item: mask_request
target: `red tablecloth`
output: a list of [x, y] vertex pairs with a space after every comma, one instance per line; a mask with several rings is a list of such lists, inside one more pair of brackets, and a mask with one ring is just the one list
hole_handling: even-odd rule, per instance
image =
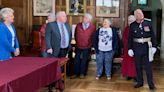
[[[49, 84], [53, 82], [60, 82], [61, 80], [61, 73], [59, 63], [60, 59], [49, 58], [31, 57], [18, 57], [2, 62], [0, 62], [0, 92], [34, 92], [41, 87], [45, 87], [44, 86]], [[61, 87], [61, 86], [62, 85], [58, 86]]]

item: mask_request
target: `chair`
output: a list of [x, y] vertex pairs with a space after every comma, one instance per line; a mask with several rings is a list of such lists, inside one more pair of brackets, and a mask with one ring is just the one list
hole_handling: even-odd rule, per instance
[[66, 66], [69, 60], [69, 58], [62, 58], [60, 64], [61, 67], [64, 67], [64, 73], [63, 71], [62, 75], [64, 82], [64, 86], [66, 89]]

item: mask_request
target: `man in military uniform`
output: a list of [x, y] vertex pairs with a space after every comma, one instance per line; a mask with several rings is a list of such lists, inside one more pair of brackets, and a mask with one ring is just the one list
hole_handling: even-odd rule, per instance
[[[140, 9], [136, 9], [138, 10], [135, 10], [134, 14], [136, 18], [136, 21], [132, 23], [131, 23], [129, 31], [128, 49], [128, 52], [129, 56], [133, 57], [133, 56], [135, 57], [135, 61], [137, 74], [137, 83], [134, 87], [134, 88], [138, 88], [142, 87], [144, 83], [143, 82], [142, 64], [143, 63], [145, 67], [147, 79], [150, 91], [151, 90], [155, 90], [155, 87], [153, 81], [152, 71], [151, 64], [152, 58], [156, 51], [156, 42], [154, 33], [152, 29], [152, 27], [150, 21], [146, 20], [144, 20], [144, 16], [142, 10]], [[150, 53], [151, 52], [153, 53]]]

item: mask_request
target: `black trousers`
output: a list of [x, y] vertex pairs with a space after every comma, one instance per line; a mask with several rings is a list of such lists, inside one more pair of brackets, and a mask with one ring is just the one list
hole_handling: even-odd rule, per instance
[[142, 52], [140, 51], [135, 51], [135, 61], [137, 76], [137, 80], [138, 84], [144, 85], [142, 84], [144, 83], [143, 76], [143, 72], [142, 65], [143, 63], [146, 71], [147, 80], [149, 87], [154, 87], [153, 79], [152, 72], [152, 66], [150, 61], [149, 63], [149, 60], [148, 53], [143, 51]]
[[58, 58], [61, 58], [66, 57], [66, 56], [68, 52], [68, 48], [64, 48], [63, 50], [61, 47], [60, 52], [58, 56]]
[[[63, 48], [65, 49], [61, 48], [60, 51], [59, 56], [58, 54], [58, 58], [61, 58], [66, 57], [68, 50], [68, 48]], [[48, 90], [49, 88], [49, 92], [52, 92], [52, 89], [55, 84], [56, 83], [52, 83], [50, 84]], [[62, 68], [61, 66], [61, 73], [64, 69], [63, 66]]]

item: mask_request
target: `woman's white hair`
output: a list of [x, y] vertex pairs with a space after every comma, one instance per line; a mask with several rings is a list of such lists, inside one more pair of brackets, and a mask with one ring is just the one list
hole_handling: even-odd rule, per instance
[[10, 8], [2, 8], [0, 12], [1, 15], [4, 20], [5, 20], [8, 15], [9, 17], [9, 15], [14, 13], [14, 10]]
[[110, 26], [112, 23], [110, 20], [110, 19], [105, 18], [104, 21], [107, 21], [109, 24]]
[[49, 12], [48, 17], [52, 17], [54, 21], [56, 18], [54, 13], [50, 13]]
[[128, 18], [131, 22], [134, 22], [136, 19], [134, 15], [129, 15]]
[[84, 17], [90, 18], [89, 19], [90, 22], [92, 19], [92, 15], [88, 13], [86, 13], [85, 12]]

